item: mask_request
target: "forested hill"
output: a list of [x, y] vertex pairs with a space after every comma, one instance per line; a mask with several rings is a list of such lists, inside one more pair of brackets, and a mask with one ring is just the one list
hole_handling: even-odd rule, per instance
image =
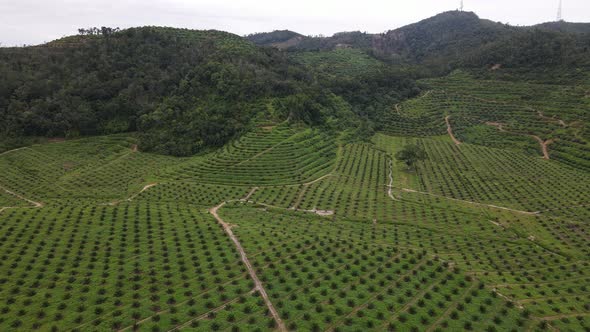
[[[454, 55], [461, 49], [477, 47], [516, 31], [517, 28], [487, 20], [480, 19], [477, 15], [471, 12], [449, 11], [437, 15], [419, 22], [379, 34], [374, 34], [358, 32], [342, 32], [329, 37], [309, 37], [299, 38], [297, 43], [293, 42], [288, 49], [293, 50], [329, 50], [346, 47], [367, 49], [383, 56], [398, 56], [417, 61], [434, 56]], [[274, 32], [249, 35], [248, 39], [260, 45], [267, 46], [274, 46], [281, 35], [278, 30]]]
[[590, 36], [586, 25], [561, 22], [530, 27], [516, 27], [481, 19], [473, 13], [454, 11], [440, 14], [417, 23], [376, 35], [360, 32], [342, 32], [330, 37], [306, 37], [292, 31], [284, 30], [242, 37], [224, 32], [152, 27], [132, 28], [121, 31], [109, 28], [80, 30], [80, 34], [37, 46], [18, 48], [0, 48], [0, 151], [25, 144], [30, 137], [74, 137], [137, 131], [140, 150], [184, 156], [223, 145], [261, 122], [279, 123], [285, 120], [332, 129], [356, 128], [360, 137], [380, 128], [382, 117], [396, 104], [421, 92], [415, 79], [445, 75], [456, 69], [466, 69], [481, 76], [528, 79], [550, 83], [557, 80], [590, 82]]
[[[136, 131], [139, 135], [139, 146], [141, 150], [176, 155], [192, 155], [210, 147], [221, 146], [249, 129], [256, 118], [275, 123], [286, 120], [321, 126], [342, 121], [355, 123], [359, 118], [352, 113], [352, 107], [336, 93], [349, 97], [348, 89], [364, 90], [370, 95], [383, 90], [388, 98], [364, 98], [370, 100], [379, 100], [380, 109], [384, 110], [394, 103], [417, 93], [414, 82], [399, 75], [364, 80], [351, 87], [347, 81], [333, 83], [323, 80], [319, 83], [315, 73], [286, 54], [273, 48], [259, 47], [239, 36], [223, 32], [151, 27], [144, 27], [119, 31], [108, 28], [81, 30], [81, 35], [67, 37], [41, 46], [0, 49], [0, 150], [22, 144], [21, 138], [30, 136], [73, 137]], [[358, 115], [368, 109], [366, 104], [354, 108]], [[359, 100], [358, 95], [349, 98], [353, 104]]]
[[[381, 59], [398, 63], [406, 63], [424, 65], [440, 74], [455, 68], [466, 67], [476, 67], [501, 65], [505, 67], [526, 66], [530, 69], [540, 66], [571, 65], [578, 66], [587, 65], [590, 54], [588, 50], [590, 43], [590, 23], [551, 22], [528, 27], [516, 27], [480, 18], [473, 12], [449, 11], [413, 24], [379, 34], [372, 34], [357, 32], [338, 33], [331, 37], [300, 37], [291, 40], [287, 48], [284, 43], [282, 48], [292, 51], [327, 51], [342, 48], [354, 48], [364, 50]], [[274, 33], [252, 35], [247, 38], [261, 45], [274, 46]]]
[[378, 35], [374, 37], [374, 48], [376, 52], [385, 56], [395, 54], [412, 61], [421, 62], [437, 58], [451, 59], [459, 57], [465, 50], [478, 48], [514, 32], [516, 28], [486, 20], [480, 19], [476, 14], [469, 12], [452, 11], [443, 13], [416, 23]]
[[217, 31], [200, 31], [166, 28], [145, 27], [118, 31], [106, 31], [69, 37], [43, 45], [33, 47], [0, 49], [0, 131], [4, 139], [26, 136], [69, 136], [105, 134], [140, 130], [143, 149], [173, 154], [184, 155], [195, 153], [204, 146], [221, 145], [245, 127], [264, 98], [291, 95], [312, 84], [309, 75], [301, 68], [290, 63], [284, 55], [272, 49], [262, 49], [236, 35]]
[[548, 22], [540, 24], [533, 26], [533, 28], [537, 28], [541, 29], [550, 30], [561, 32], [577, 33], [579, 34], [590, 33], [590, 23], [577, 23], [571, 22], [559, 21], [557, 22]]

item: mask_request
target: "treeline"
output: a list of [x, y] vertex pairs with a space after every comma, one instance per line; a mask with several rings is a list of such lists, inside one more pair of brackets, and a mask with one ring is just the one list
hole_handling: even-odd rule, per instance
[[96, 27], [86, 28], [79, 28], [78, 31], [79, 35], [98, 35], [107, 36], [115, 33], [120, 32], [120, 28], [116, 27], [118, 28], [105, 27], [104, 26], [100, 28]]
[[[500, 64], [504, 68], [519, 68], [531, 72], [538, 71], [540, 66], [556, 68], [563, 71], [570, 67], [577, 68], [585, 66], [590, 58], [588, 51], [588, 41], [590, 34], [590, 23], [551, 22], [530, 27], [518, 27], [479, 18], [474, 12], [449, 11], [397, 29], [378, 34], [355, 32], [338, 33], [330, 37], [304, 37], [288, 47], [288, 51], [329, 51], [341, 48], [351, 48], [360, 49], [383, 61], [399, 65], [414, 65], [421, 76], [435, 76], [444, 75], [455, 69], [464, 68], [489, 67]], [[249, 36], [252, 41], [262, 45], [269, 45], [278, 34], [274, 32]]]

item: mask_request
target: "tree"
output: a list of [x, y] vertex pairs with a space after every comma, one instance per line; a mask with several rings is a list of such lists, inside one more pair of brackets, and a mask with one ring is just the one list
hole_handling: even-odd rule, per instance
[[424, 160], [426, 157], [426, 153], [422, 148], [417, 145], [406, 145], [403, 149], [396, 153], [395, 157], [400, 161], [403, 161], [407, 166], [410, 170], [416, 162], [420, 160]]

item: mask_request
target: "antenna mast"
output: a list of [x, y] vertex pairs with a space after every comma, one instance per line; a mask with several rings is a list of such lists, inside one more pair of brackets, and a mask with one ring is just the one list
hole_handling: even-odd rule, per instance
[[464, 6], [464, 2], [465, 1], [461, 0], [460, 5], [460, 11], [463, 11]]
[[559, 3], [558, 11], [557, 16], [557, 20], [558, 22], [563, 20], [562, 17], [562, 0], [560, 0]]

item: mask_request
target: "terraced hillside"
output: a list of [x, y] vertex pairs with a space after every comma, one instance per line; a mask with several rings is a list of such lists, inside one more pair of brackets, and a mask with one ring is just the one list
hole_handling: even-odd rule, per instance
[[476, 80], [462, 73], [456, 73], [448, 78], [424, 80], [429, 89], [419, 98], [394, 106], [385, 122], [385, 132], [394, 135], [425, 136], [440, 135], [447, 133], [446, 116], [458, 141], [515, 150], [543, 156], [547, 159], [552, 158], [577, 168], [589, 169], [590, 138], [588, 128], [590, 101], [587, 87], [581, 86], [546, 85], [515, 82]]
[[[259, 127], [221, 149], [185, 159], [138, 152], [134, 136], [104, 136], [27, 147], [0, 154], [0, 331], [161, 331], [184, 330], [209, 331], [579, 331], [590, 330], [590, 177], [585, 150], [587, 107], [578, 87], [548, 89], [513, 83], [494, 84], [459, 76], [425, 82], [435, 88], [392, 109], [382, 131], [367, 141], [354, 141], [321, 129], [283, 124]], [[424, 149], [426, 157], [409, 169], [394, 155], [410, 143]], [[540, 143], [532, 135], [547, 143], [549, 158], [545, 160]], [[525, 99], [526, 92], [548, 101]], [[561, 145], [579, 138], [569, 150]]]
[[189, 179], [207, 183], [245, 185], [256, 185], [283, 184], [303, 182], [326, 173], [333, 161], [335, 149], [335, 138], [311, 129], [297, 130], [282, 126], [276, 127], [262, 127], [229, 144], [221, 150], [203, 158], [194, 158], [166, 172], [163, 176], [174, 180]]

